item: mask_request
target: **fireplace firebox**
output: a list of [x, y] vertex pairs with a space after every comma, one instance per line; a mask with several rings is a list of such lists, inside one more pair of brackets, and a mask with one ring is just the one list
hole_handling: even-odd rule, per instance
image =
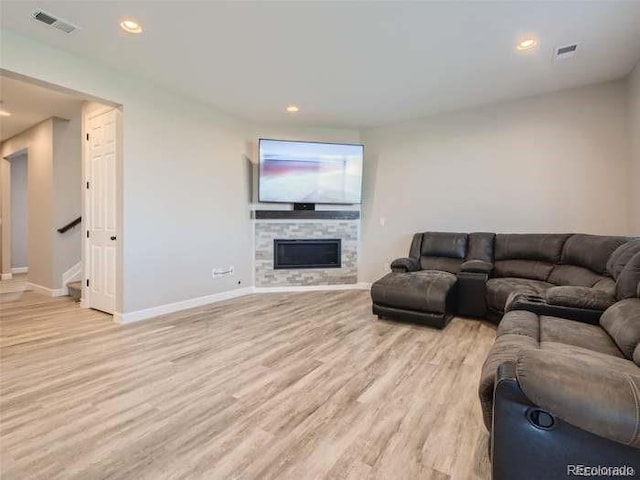
[[274, 239], [274, 269], [298, 269], [327, 268], [341, 268], [341, 239]]

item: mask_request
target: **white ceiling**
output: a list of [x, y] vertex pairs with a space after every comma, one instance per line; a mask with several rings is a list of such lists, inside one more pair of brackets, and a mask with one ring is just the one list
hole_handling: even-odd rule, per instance
[[[130, 72], [234, 114], [257, 122], [298, 123], [308, 125], [363, 127], [387, 124], [460, 108], [625, 77], [640, 59], [640, 1], [563, 2], [348, 2], [342, 1], [256, 2], [122, 1], [116, 2], [6, 1], [2, 3], [2, 26], [56, 46]], [[30, 12], [38, 6], [83, 27], [70, 36], [30, 19]], [[578, 54], [568, 62], [554, 63], [551, 56], [555, 47], [579, 42]], [[142, 23], [145, 32], [138, 36], [127, 35], [118, 28], [119, 21], [129, 15]], [[536, 52], [517, 53], [514, 48], [517, 39], [531, 33], [541, 41]], [[300, 105], [302, 111], [294, 117], [285, 113], [283, 108], [291, 102]]]
[[70, 119], [75, 115], [79, 114], [83, 100], [72, 95], [4, 76], [0, 76], [0, 97], [2, 101], [2, 109], [12, 113], [9, 117], [0, 116], [0, 141], [3, 141], [51, 117], [57, 117], [65, 119]]

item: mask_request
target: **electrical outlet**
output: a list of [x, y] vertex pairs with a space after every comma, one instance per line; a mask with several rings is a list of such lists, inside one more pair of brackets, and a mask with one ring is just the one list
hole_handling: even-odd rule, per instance
[[232, 264], [231, 266], [224, 268], [214, 268], [212, 272], [212, 277], [215, 278], [223, 276], [227, 276], [235, 274], [234, 273], [234, 267]]

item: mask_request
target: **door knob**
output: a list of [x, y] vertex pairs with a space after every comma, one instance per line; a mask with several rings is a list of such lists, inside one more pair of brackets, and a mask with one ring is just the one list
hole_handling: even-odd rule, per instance
[[115, 241], [117, 237], [116, 236], [112, 236], [109, 238], [113, 241]]

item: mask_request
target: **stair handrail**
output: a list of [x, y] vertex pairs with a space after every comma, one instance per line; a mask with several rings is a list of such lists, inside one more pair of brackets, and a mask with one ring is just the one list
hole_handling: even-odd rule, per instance
[[79, 217], [74, 220], [70, 222], [66, 225], [56, 230], [61, 234], [62, 234], [81, 223], [83, 217]]

